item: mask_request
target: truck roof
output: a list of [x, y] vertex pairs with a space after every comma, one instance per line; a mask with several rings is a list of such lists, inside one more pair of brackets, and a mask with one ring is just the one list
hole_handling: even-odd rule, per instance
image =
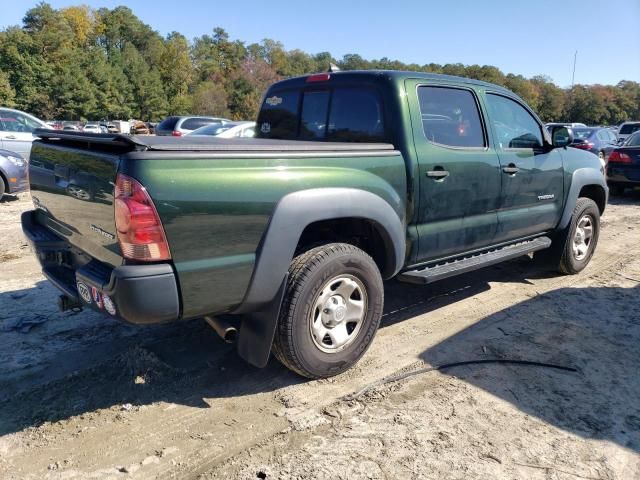
[[[368, 80], [372, 82], [381, 79], [385, 79], [397, 83], [401, 83], [408, 79], [422, 79], [445, 83], [461, 83], [491, 88], [511, 95], [515, 95], [513, 92], [499, 85], [470, 78], [441, 74], [411, 71], [385, 70], [352, 70], [348, 71], [324, 72], [334, 78], [339, 78], [342, 80]], [[280, 81], [274, 84], [270, 88], [277, 86], [288, 86], [292, 87], [306, 85], [306, 79], [312, 75], [305, 75]]]

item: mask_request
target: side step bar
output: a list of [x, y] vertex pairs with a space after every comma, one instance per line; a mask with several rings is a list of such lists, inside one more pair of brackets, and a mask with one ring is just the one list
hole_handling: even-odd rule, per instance
[[418, 284], [428, 284], [446, 278], [496, 264], [504, 261], [509, 260], [540, 250], [545, 249], [550, 247], [552, 242], [550, 238], [543, 236], [531, 240], [520, 242], [469, 256], [423, 268], [403, 272], [398, 275], [397, 279], [404, 282]]

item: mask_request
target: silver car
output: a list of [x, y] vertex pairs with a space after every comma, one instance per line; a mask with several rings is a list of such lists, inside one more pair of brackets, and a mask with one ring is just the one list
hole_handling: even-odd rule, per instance
[[18, 153], [24, 158], [28, 160], [30, 155], [31, 145], [34, 139], [32, 133], [35, 129], [42, 128], [51, 128], [42, 121], [24, 112], [12, 109], [2, 107], [0, 110], [0, 149]]
[[0, 150], [0, 201], [4, 194], [13, 194], [28, 190], [28, 177], [27, 175], [28, 163], [23, 157], [16, 153], [4, 150]]
[[169, 116], [157, 125], [155, 132], [156, 135], [161, 136], [181, 136], [189, 133], [197, 129], [207, 125], [214, 124], [223, 125], [231, 122], [231, 120], [215, 117], [193, 116]]

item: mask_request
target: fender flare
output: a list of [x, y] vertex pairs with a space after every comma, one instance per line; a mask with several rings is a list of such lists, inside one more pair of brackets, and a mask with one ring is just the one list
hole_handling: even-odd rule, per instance
[[602, 172], [594, 168], [579, 168], [572, 173], [572, 178], [563, 213], [558, 226], [559, 231], [567, 228], [569, 224], [581, 190], [586, 186], [594, 185], [602, 188], [605, 193], [605, 200], [604, 205], [606, 206], [608, 199], [608, 187], [604, 176]]
[[391, 278], [402, 268], [405, 259], [406, 239], [404, 216], [400, 216], [386, 200], [371, 192], [353, 188], [318, 188], [294, 192], [285, 196], [278, 202], [261, 243], [249, 288], [241, 305], [234, 313], [251, 312], [270, 302], [276, 295], [281, 282], [287, 272], [299, 240], [305, 228], [312, 223], [319, 221], [351, 217], [361, 218], [374, 222], [390, 256], [390, 267], [381, 272], [384, 278]]
[[[318, 221], [350, 217], [362, 218], [374, 222], [382, 238], [391, 261], [383, 276], [388, 278], [394, 276], [404, 265], [406, 246], [404, 212], [401, 217], [386, 200], [368, 191], [348, 188], [318, 188], [291, 193], [282, 198], [275, 208], [260, 247], [251, 281], [243, 302], [232, 314], [243, 314], [237, 347], [238, 354], [249, 363], [258, 367], [265, 367], [268, 361], [286, 288], [289, 266], [302, 233], [307, 226]], [[398, 210], [403, 205], [398, 201]]]

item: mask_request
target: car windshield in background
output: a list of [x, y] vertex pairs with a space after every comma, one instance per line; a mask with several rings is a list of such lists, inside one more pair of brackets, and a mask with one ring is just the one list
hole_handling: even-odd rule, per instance
[[265, 99], [257, 122], [258, 126], [257, 136], [262, 138], [283, 139], [318, 140], [349, 142], [385, 142], [383, 111], [381, 102], [377, 93], [369, 89], [337, 87], [332, 89], [309, 90], [302, 92], [296, 90], [275, 92]]
[[627, 124], [622, 126], [619, 133], [623, 135], [628, 135], [640, 130], [640, 123], [636, 123], [638, 124]]
[[593, 133], [594, 129], [576, 128], [573, 129], [574, 137], [576, 139], [584, 140], [588, 138], [589, 138], [592, 133]]
[[629, 137], [625, 143], [624, 145], [627, 146], [640, 146], [640, 132], [637, 132]]
[[193, 136], [198, 136], [202, 135], [211, 136], [215, 136], [227, 130], [234, 125], [226, 124], [223, 126], [218, 123], [209, 124], [199, 128], [186, 135]]

